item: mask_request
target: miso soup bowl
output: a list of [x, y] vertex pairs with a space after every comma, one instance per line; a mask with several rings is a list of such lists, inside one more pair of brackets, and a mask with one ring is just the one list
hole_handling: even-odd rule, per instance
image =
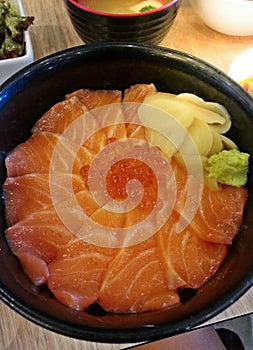
[[[6, 153], [18, 144], [28, 139], [31, 133], [30, 131], [36, 120], [55, 103], [64, 99], [65, 94], [84, 87], [94, 89], [124, 89], [135, 83], [154, 83], [159, 91], [175, 93], [188, 92], [194, 93], [206, 100], [215, 101], [224, 105], [230, 112], [233, 124], [228, 136], [237, 143], [241, 150], [253, 154], [253, 100], [243, 88], [225, 74], [203, 61], [184, 53], [152, 45], [147, 45], [124, 43], [100, 43], [71, 48], [35, 62], [16, 74], [3, 84], [0, 90], [0, 150], [1, 160], [0, 175], [1, 185], [5, 182], [6, 174], [4, 162]], [[229, 254], [215, 276], [205, 285], [175, 308], [132, 314], [109, 314], [95, 307], [86, 312], [81, 312], [70, 309], [57, 301], [47, 289], [35, 287], [24, 273], [18, 261], [8, 247], [4, 234], [6, 226], [4, 212], [4, 203], [1, 201], [0, 228], [0, 299], [18, 313], [34, 323], [50, 330], [70, 337], [92, 341], [111, 343], [127, 343], [159, 339], [181, 333], [205, 322], [231, 305], [251, 287], [253, 282], [253, 262], [252, 258], [253, 244], [253, 189], [252, 162], [251, 160], [248, 185], [249, 195], [244, 214], [242, 228], [229, 250]]]
[[181, 0], [174, 0], [159, 8], [149, 11], [130, 14], [113, 14], [94, 11], [86, 7], [79, 4], [77, 0], [65, 0], [66, 7], [72, 23], [76, 31], [85, 43], [90, 43], [104, 41], [132, 42], [158, 44], [165, 37], [172, 25], [177, 15]]

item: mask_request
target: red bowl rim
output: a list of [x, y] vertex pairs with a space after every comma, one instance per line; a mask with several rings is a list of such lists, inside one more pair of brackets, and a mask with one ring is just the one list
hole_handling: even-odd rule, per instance
[[84, 6], [79, 4], [76, 0], [66, 0], [74, 6], [79, 8], [80, 9], [95, 15], [110, 17], [122, 18], [123, 17], [129, 18], [134, 17], [141, 17], [146, 15], [149, 14], [155, 13], [163, 10], [169, 7], [174, 5], [179, 0], [172, 0], [168, 3], [157, 8], [152, 10], [138, 13], [126, 14], [118, 14], [110, 13], [99, 11], [92, 10]]

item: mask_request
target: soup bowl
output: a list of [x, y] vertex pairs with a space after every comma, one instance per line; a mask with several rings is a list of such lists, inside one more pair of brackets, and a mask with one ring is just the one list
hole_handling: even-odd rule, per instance
[[158, 8], [149, 11], [130, 14], [116, 14], [94, 11], [82, 5], [76, 0], [65, 0], [66, 7], [72, 23], [80, 38], [86, 43], [90, 43], [102, 41], [123, 41], [156, 44], [162, 41], [172, 25], [177, 15], [181, 0], [173, 0]]
[[[245, 90], [229, 77], [214, 67], [203, 61], [185, 53], [150, 45], [126, 43], [100, 43], [71, 48], [36, 61], [16, 74], [4, 83], [0, 91], [0, 112], [1, 186], [6, 179], [5, 158], [7, 152], [30, 137], [32, 125], [54, 104], [64, 99], [65, 94], [81, 88], [100, 89], [124, 89], [133, 84], [142, 83], [154, 83], [159, 91], [175, 93], [188, 92], [194, 93], [206, 100], [215, 101], [224, 105], [231, 115], [232, 121], [229, 137], [238, 144], [240, 150], [252, 154], [253, 150], [253, 100]], [[4, 233], [6, 226], [3, 201], [1, 203], [0, 230], [0, 299], [11, 308], [29, 320], [49, 330], [74, 338], [100, 342], [128, 343], [163, 338], [183, 332], [206, 321], [228, 307], [247, 291], [253, 282], [253, 266], [252, 262], [253, 234], [252, 200], [253, 194], [252, 162], [251, 161], [248, 185], [249, 194], [244, 213], [242, 227], [230, 248], [226, 259], [213, 278], [195, 293], [184, 300], [178, 306], [161, 310], [130, 314], [109, 314], [95, 306], [87, 311], [75, 311], [65, 306], [56, 300], [46, 287], [36, 287], [24, 273], [17, 259], [10, 251]]]

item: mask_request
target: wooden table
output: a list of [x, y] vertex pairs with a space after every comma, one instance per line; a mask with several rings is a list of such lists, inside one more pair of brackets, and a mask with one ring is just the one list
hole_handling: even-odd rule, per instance
[[[253, 37], [232, 37], [220, 34], [206, 27], [195, 14], [187, 0], [183, 0], [183, 3], [175, 22], [169, 33], [160, 45], [183, 51], [199, 57], [226, 72], [228, 71], [229, 66], [236, 56], [248, 48], [253, 47]], [[78, 350], [82, 349], [89, 350], [116, 350], [125, 348], [128, 345], [118, 344], [99, 344], [72, 339], [48, 331], [37, 326], [18, 315], [1, 303], [0, 302], [0, 350], [26, 350], [30, 349], [39, 350]], [[63, 49], [83, 44], [74, 30], [67, 15], [63, 0], [23, 0], [23, 2], [27, 15], [35, 15], [35, 21], [34, 25], [30, 30], [34, 50], [35, 60], [47, 55]], [[253, 312], [253, 286], [248, 292], [229, 308], [210, 321], [211, 323], [249, 312]]]

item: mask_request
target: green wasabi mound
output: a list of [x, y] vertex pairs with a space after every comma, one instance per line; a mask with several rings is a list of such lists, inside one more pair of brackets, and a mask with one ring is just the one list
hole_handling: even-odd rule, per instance
[[224, 150], [217, 154], [212, 155], [208, 160], [206, 169], [209, 173], [209, 176], [216, 179], [220, 183], [237, 187], [240, 187], [245, 185], [247, 181], [247, 176], [249, 164], [249, 154], [241, 152], [235, 148], [230, 150]]

